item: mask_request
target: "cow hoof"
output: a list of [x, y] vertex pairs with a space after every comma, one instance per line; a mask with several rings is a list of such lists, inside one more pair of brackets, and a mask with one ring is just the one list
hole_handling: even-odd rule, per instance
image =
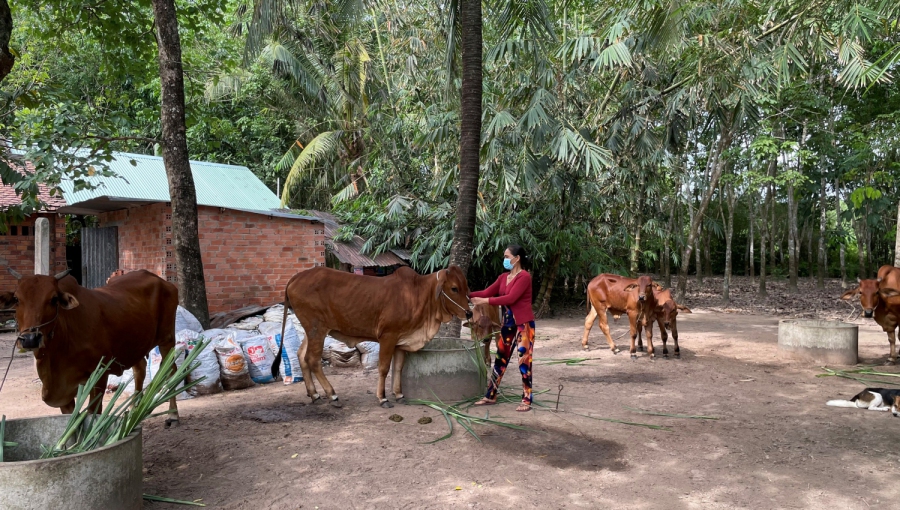
[[631, 354], [631, 360], [633, 361], [637, 361], [637, 357], [636, 354]]
[[620, 353], [621, 351], [620, 349], [616, 348], [614, 349], [612, 349], [613, 354], [616, 355]]
[[165, 421], [165, 429], [176, 428], [179, 426], [179, 420], [177, 419], [170, 418]]
[[588, 351], [590, 350], [588, 346], [587, 345], [583, 345], [583, 349], [584, 351]]
[[406, 401], [405, 397], [401, 397], [396, 399], [396, 403], [398, 404], [405, 405], [407, 404], [407, 399]]
[[680, 359], [680, 353], [675, 353], [674, 356], [675, 359]]
[[383, 400], [380, 405], [383, 408], [393, 408], [394, 406], [392, 403], [387, 400]]
[[663, 357], [664, 359], [668, 359], [669, 357], [668, 353], [663, 353]]
[[311, 397], [311, 403], [314, 405], [320, 404], [324, 403], [324, 400], [318, 395]]

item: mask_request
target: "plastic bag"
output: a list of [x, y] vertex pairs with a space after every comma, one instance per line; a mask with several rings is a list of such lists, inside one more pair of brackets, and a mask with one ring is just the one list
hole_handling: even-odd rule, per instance
[[377, 369], [379, 364], [380, 344], [374, 341], [365, 341], [356, 345], [356, 349], [360, 352], [361, 363], [364, 369], [367, 370]]
[[255, 317], [250, 317], [229, 326], [230, 329], [249, 330], [256, 330], [261, 323], [263, 322], [263, 318], [259, 316], [253, 316]]
[[267, 310], [263, 315], [263, 319], [264, 323], [281, 323], [283, 319], [284, 305], [275, 305]]
[[[219, 393], [223, 390], [220, 380], [220, 374], [219, 365], [214, 350], [213, 344], [211, 342], [203, 351], [198, 354], [195, 361], [200, 365], [190, 373], [188, 377], [188, 382], [192, 382], [198, 380], [203, 377], [202, 381], [192, 387], [188, 391], [192, 396]], [[176, 333], [176, 341], [183, 341], [186, 346], [186, 351], [189, 353], [208, 337], [204, 335], [190, 330], [185, 330]]]
[[175, 328], [175, 333], [185, 330], [190, 330], [198, 333], [204, 330], [198, 319], [194, 316], [186, 309], [178, 305], [176, 313]]
[[216, 346], [214, 350], [220, 367], [220, 382], [225, 390], [238, 390], [253, 386], [253, 382], [249, 376], [248, 364], [246, 360], [242, 349], [232, 336], [226, 335]]
[[347, 368], [359, 366], [361, 362], [360, 352], [354, 348], [348, 346], [330, 336], [326, 336], [324, 343], [322, 358], [330, 362], [331, 366], [343, 368]]
[[278, 345], [281, 344], [281, 351], [282, 355], [279, 367], [279, 373], [283, 380], [284, 384], [291, 384], [303, 381], [302, 370], [300, 365], [300, 361], [297, 354], [301, 343], [301, 339], [292, 323], [289, 320], [284, 327], [284, 339], [281, 341], [282, 324], [274, 322], [265, 322], [259, 325], [259, 331], [268, 338], [270, 349], [277, 355], [278, 349]]
[[264, 384], [274, 382], [272, 375], [272, 366], [275, 360], [275, 354], [269, 344], [268, 337], [264, 335], [259, 335], [244, 339], [240, 343], [241, 347], [249, 363], [249, 374], [251, 379], [258, 384]]

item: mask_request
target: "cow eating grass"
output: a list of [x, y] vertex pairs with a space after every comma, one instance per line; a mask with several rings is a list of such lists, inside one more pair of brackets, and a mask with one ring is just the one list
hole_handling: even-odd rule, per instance
[[[133, 368], [135, 388], [142, 388], [146, 373], [145, 356], [157, 345], [164, 357], [175, 345], [175, 317], [178, 304], [178, 290], [174, 285], [145, 270], [134, 271], [111, 279], [108, 285], [93, 290], [82, 287], [65, 271], [53, 276], [40, 275], [24, 276], [9, 268], [9, 272], [18, 279], [16, 290], [0, 295], [0, 307], [15, 308], [18, 329], [17, 343], [21, 348], [34, 352], [36, 369], [42, 384], [42, 400], [49, 406], [58, 408], [65, 414], [71, 414], [74, 410], [78, 386], [85, 383], [102, 360], [114, 360], [108, 371], [91, 390], [91, 399], [98, 414], [102, 409], [102, 399], [109, 373], [119, 376], [128, 368]], [[166, 428], [178, 424], [177, 406], [174, 396], [171, 400]]]
[[[334, 405], [340, 407], [339, 399], [322, 370], [321, 361], [325, 337], [330, 335], [352, 347], [361, 342], [375, 340], [380, 344], [379, 363], [379, 378], [376, 395], [381, 407], [394, 407], [385, 397], [386, 376], [393, 362], [393, 391], [397, 402], [405, 403], [400, 382], [405, 353], [419, 350], [436, 335], [441, 324], [454, 318], [469, 319], [473, 315], [469, 309], [467, 280], [459, 266], [451, 265], [448, 269], [425, 275], [419, 275], [409, 267], [401, 267], [391, 275], [382, 278], [352, 274], [324, 267], [313, 268], [293, 275], [285, 290], [284, 322], [291, 308], [306, 332], [306, 341], [301, 344], [298, 354], [308, 395], [315, 402], [321, 399], [312, 376], [313, 373]], [[281, 352], [279, 347], [273, 367], [273, 375], [277, 378]]]

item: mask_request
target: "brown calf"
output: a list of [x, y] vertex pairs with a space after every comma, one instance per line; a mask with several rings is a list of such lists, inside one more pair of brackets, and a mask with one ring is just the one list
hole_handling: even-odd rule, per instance
[[[635, 340], [642, 325], [646, 325], [656, 306], [653, 288], [660, 289], [659, 285], [654, 283], [648, 275], [634, 279], [612, 274], [601, 274], [590, 282], [587, 289], [588, 313], [585, 321], [582, 347], [588, 351], [588, 339], [593, 323], [597, 319], [613, 353], [619, 353], [610, 334], [606, 312], [609, 311], [616, 320], [623, 314], [628, 314], [631, 338], [630, 352], [632, 360], [636, 359], [636, 351]], [[655, 358], [651, 334], [648, 329], [648, 353], [651, 358]]]
[[[679, 311], [690, 314], [691, 310], [685, 306], [677, 304], [674, 300], [669, 289], [661, 290], [654, 289], [654, 296], [656, 303], [653, 313], [647, 324], [648, 334], [648, 338], [652, 337], [653, 321], [657, 322], [660, 329], [660, 333], [663, 344], [663, 354], [664, 358], [668, 358], [667, 341], [667, 330], [671, 332], [674, 343], [674, 358], [680, 358], [680, 351], [678, 342], [677, 321], [677, 316]], [[638, 340], [638, 350], [643, 351], [642, 340], [639, 329]]]
[[860, 280], [857, 287], [846, 292], [841, 296], [841, 300], [849, 300], [858, 294], [865, 318], [873, 318], [887, 334], [890, 345], [890, 354], [887, 364], [895, 364], [897, 355], [896, 346], [896, 331], [900, 322], [900, 273], [900, 269], [886, 264], [880, 268], [876, 279], [870, 279]]

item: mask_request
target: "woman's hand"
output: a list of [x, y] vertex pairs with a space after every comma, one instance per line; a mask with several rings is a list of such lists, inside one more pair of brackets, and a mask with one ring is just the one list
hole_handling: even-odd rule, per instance
[[489, 298], [474, 297], [469, 300], [471, 301], [473, 305], [480, 305], [484, 304], [485, 305], [489, 304]]

